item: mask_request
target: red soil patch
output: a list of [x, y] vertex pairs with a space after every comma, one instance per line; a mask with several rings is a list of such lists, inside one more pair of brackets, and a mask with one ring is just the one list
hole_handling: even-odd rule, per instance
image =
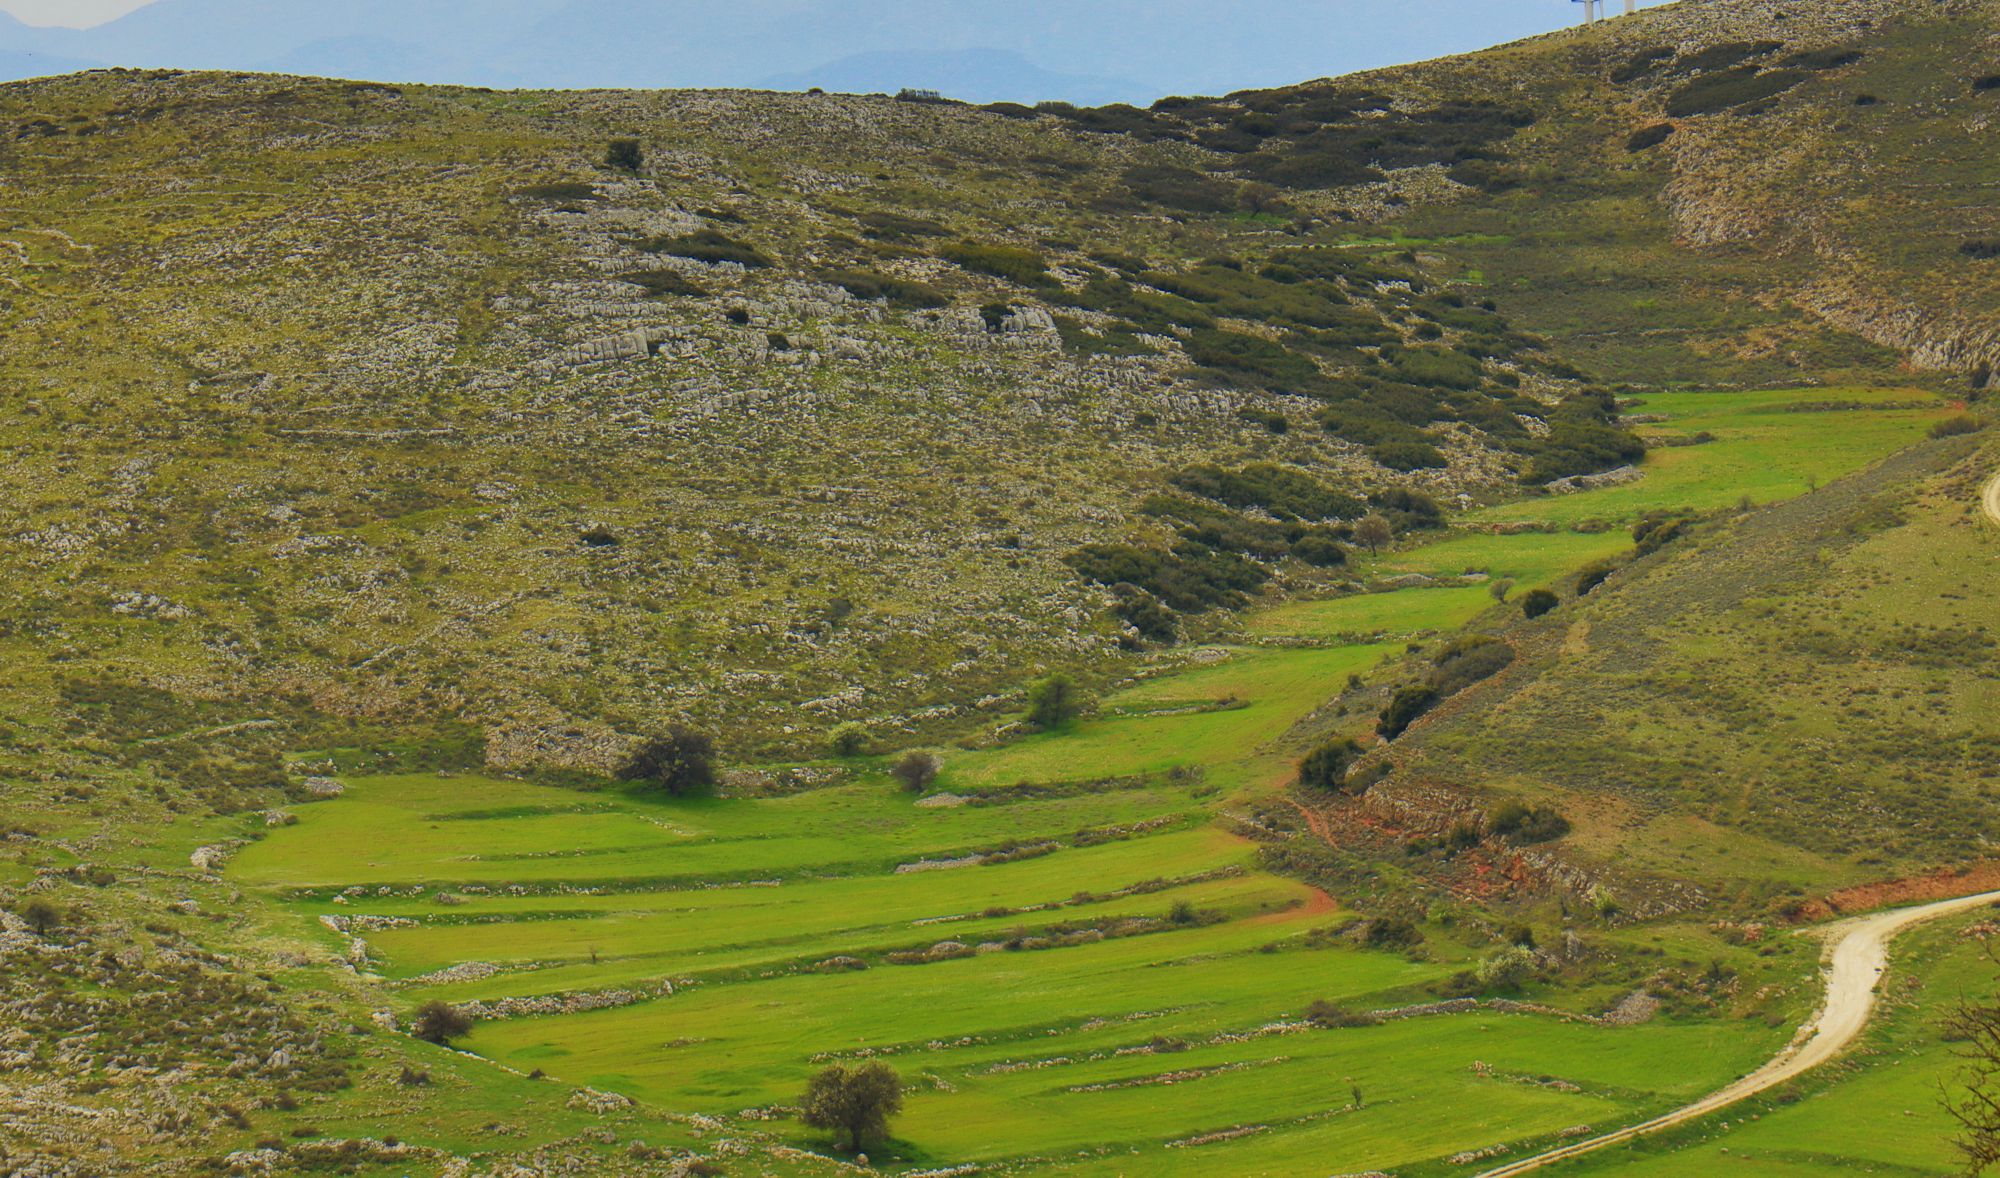
[[1824, 904], [1831, 913], [1849, 913], [1916, 901], [1944, 899], [1981, 891], [2000, 890], [2000, 861], [1987, 861], [1959, 868], [1944, 869], [1925, 875], [1890, 881], [1858, 885], [1833, 892], [1824, 898]]

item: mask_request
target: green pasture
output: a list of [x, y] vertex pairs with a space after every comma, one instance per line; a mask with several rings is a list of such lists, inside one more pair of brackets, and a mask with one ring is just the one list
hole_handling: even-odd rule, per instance
[[[1539, 520], [1565, 531], [1453, 531], [1424, 544], [1355, 560], [1359, 579], [1485, 574], [1485, 580], [1276, 604], [1242, 618], [1243, 643], [1176, 652], [1177, 664], [1107, 693], [1093, 715], [1060, 730], [949, 751], [930, 806], [895, 787], [876, 760], [854, 759], [846, 785], [769, 799], [662, 798], [616, 789], [590, 793], [477, 775], [352, 777], [341, 800], [309, 806], [234, 857], [231, 880], [281, 893], [299, 930], [333, 952], [345, 945], [317, 916], [392, 918], [362, 932], [393, 1006], [630, 989], [644, 1000], [586, 1013], [482, 1021], [461, 1045], [520, 1072], [631, 1095], [662, 1109], [729, 1118], [795, 1102], [806, 1075], [829, 1059], [886, 1059], [909, 1085], [894, 1151], [911, 1165], [968, 1164], [1069, 1174], [1298, 1174], [1304, 1158], [1317, 1171], [1462, 1172], [1450, 1155], [1504, 1145], [1515, 1150], [1662, 1112], [1747, 1070], [1778, 1047], [1810, 1006], [1816, 946], [1790, 938], [1750, 955], [1702, 923], [1642, 925], [1605, 933], [1624, 951], [1680, 961], [1736, 960], [1763, 997], [1737, 1004], [1736, 1017], [1672, 1017], [1626, 1027], [1486, 1009], [1325, 1031], [1298, 1022], [1315, 998], [1366, 1011], [1431, 1001], [1437, 983], [1491, 947], [1485, 935], [1430, 925], [1419, 953], [1368, 951], [1342, 932], [1355, 917], [1305, 884], [1259, 871], [1253, 845], [1218, 821], [1289, 777], [1291, 728], [1358, 676], [1370, 676], [1414, 638], [1457, 630], [1495, 608], [1491, 580], [1542, 587], [1631, 546], [1625, 527], [1574, 528], [1667, 507], [1706, 508], [1790, 495], [1859, 467], [1920, 435], [1938, 411], [1894, 407], [1903, 391], [1658, 394], [1641, 411], [1671, 416], [1649, 432], [1714, 434], [1703, 446], [1655, 449], [1639, 484], [1475, 512], [1474, 527]], [[1578, 851], [1689, 878], [1724, 860], [1809, 888], [1838, 879], [1824, 859], [1701, 817], [1674, 818], [1606, 801], [1572, 835]], [[1730, 1138], [1730, 1155], [1631, 1154], [1665, 1174], [1737, 1159], [1738, 1136], [1785, 1173], [1834, 1173], [1810, 1148], [1844, 1121], [1896, 1103], [1927, 1109], [1912, 1084], [1935, 1071], [1935, 1033], [1918, 1028], [1899, 1049], [1924, 1067], [1874, 1064]], [[1916, 1170], [1939, 1163], [1935, 1117], [1925, 1112], [1851, 1156]], [[1574, 1010], [1604, 1009], [1632, 984], [1614, 977], [1539, 997]], [[759, 1113], [757, 1129], [814, 1149], [824, 1137]], [[1025, 846], [1027, 858], [897, 871]], [[1952, 978], [1974, 978], [1965, 952], [1937, 941]], [[1875, 406], [1790, 413], [1784, 405], [1837, 399]], [[456, 982], [428, 976], [473, 961], [493, 969]], [[1062, 929], [1116, 927], [1132, 935], [1060, 939]], [[967, 947], [897, 963], [946, 941]], [[1507, 780], [1530, 798], [1549, 788]], [[1627, 735], [1652, 740], [1643, 717]]]
[[[1665, 414], [1670, 421], [1636, 428], [1655, 443], [1641, 466], [1645, 476], [1632, 483], [1579, 494], [1529, 498], [1475, 511], [1466, 518], [1471, 525], [1536, 521], [1567, 526], [1594, 520], [1624, 522], [1652, 511], [1711, 511], [1747, 500], [1759, 505], [1804, 494], [1923, 437], [1932, 424], [1952, 412], [1944, 402], [1910, 389], [1810, 389], [1745, 392], [1685, 392], [1644, 395], [1635, 415]], [[1693, 438], [1707, 432], [1714, 440], [1694, 445], [1658, 445], [1660, 438]]]

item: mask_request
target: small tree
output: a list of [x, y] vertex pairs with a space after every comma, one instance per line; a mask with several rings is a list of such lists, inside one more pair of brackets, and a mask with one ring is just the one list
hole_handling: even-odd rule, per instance
[[606, 165], [615, 170], [637, 173], [643, 166], [644, 160], [643, 150], [640, 141], [635, 138], [619, 138], [609, 142], [605, 158]]
[[621, 780], [648, 784], [678, 796], [712, 785], [716, 775], [714, 741], [708, 734], [680, 725], [673, 725], [664, 735], [648, 739], [633, 753], [619, 774]]
[[1356, 541], [1367, 546], [1372, 554], [1378, 553], [1380, 547], [1393, 541], [1394, 537], [1394, 529], [1388, 520], [1380, 514], [1371, 513], [1356, 523], [1354, 533]]
[[1402, 734], [1409, 726], [1435, 706], [1439, 698], [1436, 690], [1424, 685], [1410, 685], [1399, 689], [1378, 716], [1378, 732], [1384, 739], [1393, 740]]
[[940, 758], [929, 752], [913, 750], [902, 755], [891, 769], [891, 773], [909, 792], [920, 793], [929, 787], [938, 775], [942, 767]]
[[1066, 674], [1058, 673], [1035, 683], [1029, 689], [1027, 695], [1029, 722], [1042, 729], [1060, 728], [1082, 714], [1084, 703], [1082, 692], [1074, 680]]
[[1536, 960], [1531, 951], [1518, 945], [1509, 945], [1490, 954], [1479, 964], [1476, 975], [1480, 985], [1487, 990], [1515, 990], [1533, 978], [1538, 971]]
[[864, 725], [856, 721], [846, 721], [834, 727], [829, 734], [829, 746], [836, 757], [852, 757], [863, 751], [869, 741], [869, 732]]
[[811, 1077], [802, 1102], [802, 1120], [809, 1126], [847, 1134], [850, 1152], [860, 1152], [869, 1138], [887, 1135], [889, 1118], [902, 1110], [902, 1084], [898, 1074], [884, 1063], [872, 1062], [853, 1069], [835, 1063]]
[[1555, 609], [1560, 604], [1560, 599], [1553, 591], [1543, 588], [1539, 588], [1530, 591], [1521, 598], [1521, 605], [1525, 617], [1532, 619], [1540, 617]]
[[1963, 1066], [1952, 1085], [1941, 1085], [1945, 1109], [1961, 1128], [1954, 1144], [1966, 1161], [1967, 1172], [1978, 1176], [2000, 1162], [2000, 1006], [1962, 999], [1946, 1023], [1947, 1037], [1953, 1041]]
[[60, 913], [54, 905], [43, 899], [32, 899], [20, 908], [17, 914], [38, 937], [46, 938], [51, 931], [61, 923]]
[[1342, 738], [1329, 740], [1314, 748], [1302, 761], [1299, 768], [1299, 782], [1303, 785], [1324, 789], [1335, 789], [1341, 786], [1352, 762], [1362, 754], [1362, 747], [1355, 740]]
[[1494, 601], [1504, 603], [1514, 587], [1514, 580], [1506, 578], [1501, 578], [1492, 582], [1489, 588], [1489, 593]]
[[420, 1006], [415, 1013], [411, 1026], [411, 1034], [417, 1039], [440, 1045], [448, 1045], [450, 1040], [467, 1034], [472, 1028], [472, 1019], [456, 1007], [440, 1000], [431, 1000]]

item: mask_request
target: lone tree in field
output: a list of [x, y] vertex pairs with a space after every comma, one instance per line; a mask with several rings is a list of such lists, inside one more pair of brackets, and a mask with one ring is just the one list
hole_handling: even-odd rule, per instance
[[451, 1039], [463, 1036], [471, 1030], [472, 1019], [454, 1006], [439, 1000], [433, 1000], [425, 1003], [417, 1009], [411, 1025], [411, 1035], [421, 1040], [440, 1045], [447, 1045]]
[[644, 160], [642, 147], [639, 140], [634, 138], [613, 139], [608, 145], [605, 159], [606, 165], [612, 169], [636, 173], [642, 168]]
[[46, 938], [50, 932], [60, 924], [60, 914], [54, 905], [43, 899], [35, 899], [29, 901], [18, 911], [18, 915], [38, 937]]
[[647, 740], [632, 755], [620, 772], [620, 780], [644, 783], [664, 790], [671, 795], [680, 796], [712, 785], [716, 778], [714, 741], [708, 734], [680, 725], [673, 725], [664, 735]]
[[802, 1119], [807, 1125], [846, 1134], [850, 1151], [860, 1153], [868, 1139], [884, 1136], [888, 1131], [888, 1119], [902, 1110], [902, 1083], [897, 1073], [885, 1064], [874, 1061], [851, 1070], [840, 1064], [831, 1065], [811, 1078], [802, 1102]]
[[1386, 518], [1378, 514], [1370, 514], [1359, 521], [1355, 526], [1354, 536], [1356, 541], [1367, 546], [1371, 554], [1377, 553], [1380, 547], [1391, 542], [1394, 537], [1393, 527]]
[[1054, 729], [1068, 723], [1082, 714], [1083, 698], [1080, 688], [1069, 675], [1058, 673], [1036, 683], [1030, 687], [1027, 694], [1029, 722], [1043, 729]]
[[935, 754], [914, 750], [904, 753], [891, 769], [891, 774], [911, 793], [921, 793], [935, 780], [942, 767], [942, 762]]

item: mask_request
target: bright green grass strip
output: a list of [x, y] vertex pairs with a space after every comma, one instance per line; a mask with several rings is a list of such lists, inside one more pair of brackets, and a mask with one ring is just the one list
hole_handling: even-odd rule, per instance
[[1950, 412], [1942, 402], [1925, 409], [1860, 408], [1818, 412], [1786, 412], [1782, 405], [1830, 402], [1894, 403], [1929, 400], [1926, 394], [1910, 390], [1799, 389], [1750, 392], [1673, 393], [1646, 397], [1637, 412], [1669, 415], [1670, 423], [1638, 427], [1642, 435], [1692, 435], [1709, 431], [1717, 440], [1696, 446], [1656, 447], [1645, 457], [1645, 477], [1634, 483], [1576, 495], [1533, 498], [1472, 512], [1466, 519], [1473, 524], [1530, 521], [1571, 524], [1589, 520], [1626, 521], [1650, 511], [1706, 511], [1732, 506], [1744, 499], [1762, 504], [1796, 496], [1849, 473], [1920, 439], [1932, 424]]
[[550, 788], [466, 778], [411, 777], [351, 781], [348, 796], [333, 804], [300, 807], [298, 825], [275, 830], [232, 860], [230, 875], [248, 884], [292, 886], [502, 886], [506, 884], [765, 878], [825, 870], [853, 873], [883, 872], [901, 862], [1016, 839], [1059, 837], [1090, 827], [1126, 824], [1185, 812], [1187, 792], [1163, 787], [1024, 799], [1005, 806], [923, 809], [880, 782], [817, 791], [779, 799], [678, 799], [597, 795], [591, 801], [610, 801], [615, 809], [545, 817], [431, 821], [452, 790], [465, 791], [458, 808], [469, 811], [548, 802], [572, 795]]
[[1174, 699], [1193, 701], [1234, 698], [1245, 706], [1191, 715], [1109, 717], [1085, 721], [1066, 731], [1028, 737], [993, 751], [951, 756], [943, 786], [988, 787], [1026, 782], [1068, 781], [1157, 772], [1181, 765], [1213, 765], [1243, 759], [1280, 735], [1329, 696], [1341, 690], [1348, 674], [1369, 671], [1389, 653], [1382, 645], [1331, 649], [1249, 650], [1233, 652], [1229, 663], [1184, 675], [1175, 685], [1149, 684], [1104, 701], [1107, 710]]

